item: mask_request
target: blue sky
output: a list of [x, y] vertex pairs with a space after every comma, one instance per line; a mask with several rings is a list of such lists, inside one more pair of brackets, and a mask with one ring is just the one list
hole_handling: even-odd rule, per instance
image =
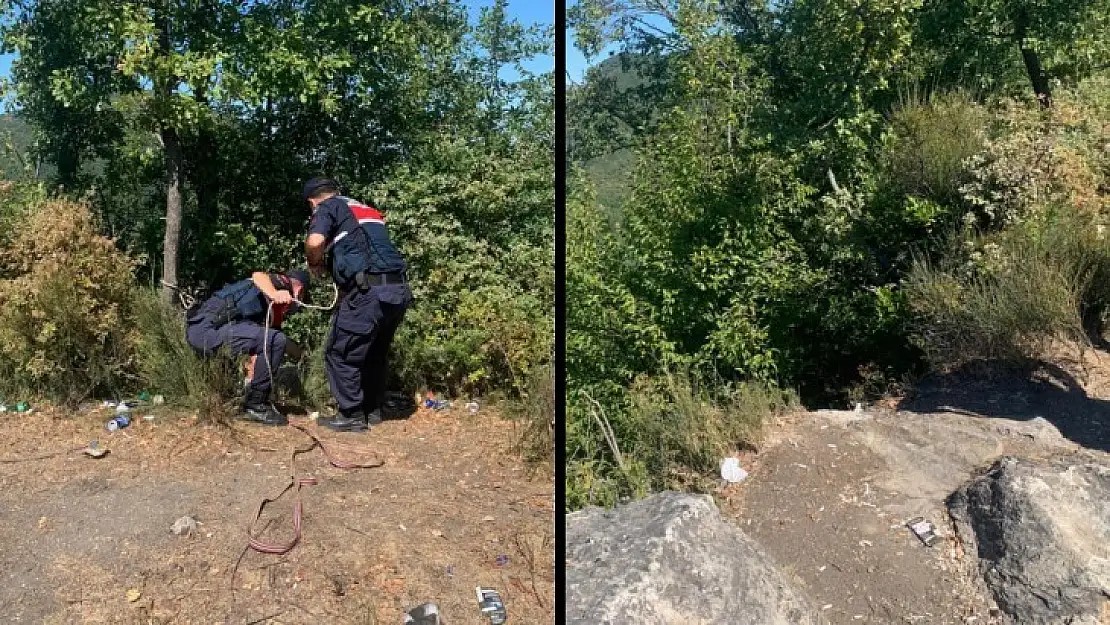
[[[509, 0], [509, 12], [516, 19], [526, 25], [538, 24], [554, 25], [556, 7], [554, 2], [538, 0]], [[554, 56], [539, 56], [524, 65], [531, 72], [554, 71]], [[470, 10], [471, 19], [477, 19], [480, 9], [493, 5], [494, 0], [468, 0], [466, 3]], [[11, 63], [15, 55], [0, 55], [0, 77], [9, 77]]]
[[[525, 25], [537, 24], [554, 25], [555, 19], [556, 3], [552, 0], [509, 0], [508, 7], [511, 16]], [[554, 71], [555, 63], [554, 56], [539, 56], [524, 65], [526, 69], [532, 72]], [[494, 0], [467, 0], [466, 3], [469, 7], [472, 20], [476, 20], [482, 7], [488, 7], [494, 5]]]
[[574, 31], [568, 28], [565, 36], [566, 66], [568, 77], [577, 83], [580, 83], [587, 68], [607, 58], [610, 52], [617, 52], [620, 48], [620, 44], [612, 44], [604, 50], [595, 58], [587, 60], [580, 50], [577, 49], [574, 44]]
[[[581, 52], [574, 45], [574, 30], [567, 28], [565, 35], [565, 42], [567, 78], [575, 82], [580, 83], [587, 68], [605, 60], [612, 53], [618, 52], [622, 47], [620, 43], [614, 43], [605, 48], [594, 58], [587, 60]], [[644, 21], [659, 29], [670, 32], [671, 28], [669, 23], [658, 15], [649, 15], [644, 18]], [[572, 0], [568, 0], [568, 5], [577, 4]]]

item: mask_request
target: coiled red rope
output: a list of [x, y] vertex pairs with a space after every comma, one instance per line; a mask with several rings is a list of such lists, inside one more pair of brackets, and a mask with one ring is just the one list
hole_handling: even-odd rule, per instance
[[[301, 496], [301, 487], [319, 484], [319, 479], [313, 476], [296, 476], [296, 456], [307, 453], [319, 447], [330, 465], [340, 469], [375, 468], [383, 466], [385, 462], [380, 460], [368, 463], [353, 462], [341, 459], [311, 430], [299, 424], [289, 424], [312, 439], [310, 446], [293, 450], [290, 463], [290, 482], [275, 497], [263, 499], [247, 529], [248, 543], [239, 558], [233, 571], [231, 583], [234, 589], [234, 580], [240, 563], [249, 549], [268, 554], [282, 555], [292, 550], [299, 542], [302, 536], [303, 502]], [[267, 504], [277, 501], [292, 489], [296, 499], [292, 514], [293, 536], [291, 540], [285, 543], [272, 543], [261, 540], [255, 533], [255, 526]]]

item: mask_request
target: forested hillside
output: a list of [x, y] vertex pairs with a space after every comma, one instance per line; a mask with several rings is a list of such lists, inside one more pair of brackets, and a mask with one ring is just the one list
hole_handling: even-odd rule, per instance
[[1017, 364], [1042, 356], [1053, 339], [1098, 337], [1109, 294], [1110, 249], [1102, 235], [1110, 199], [1110, 2], [823, 0], [613, 3], [581, 0], [568, 9], [579, 47], [589, 56], [616, 42], [622, 52], [589, 69], [582, 84], [568, 87], [567, 400], [568, 508], [613, 501], [665, 486], [697, 484], [736, 443], [757, 445], [763, 417], [798, 399], [809, 407], [838, 406], [895, 391], [921, 374], [987, 359]]
[[[119, 3], [97, 0], [63, 0], [59, 2], [4, 2], [3, 51], [15, 54], [10, 83], [14, 112], [0, 129], [13, 140], [2, 165], [5, 179], [25, 181], [5, 190], [3, 250], [0, 327], [0, 390], [6, 395], [75, 400], [157, 386], [168, 395], [195, 396], [174, 349], [183, 349], [172, 308], [160, 313], [149, 300], [156, 290], [164, 302], [179, 306], [179, 291], [204, 293], [257, 271], [304, 266], [303, 247], [310, 212], [300, 193], [307, 178], [322, 174], [339, 180], [348, 195], [380, 206], [407, 261], [415, 299], [395, 344], [397, 388], [522, 398], [551, 392], [554, 321], [554, 73], [533, 74], [522, 65], [534, 56], [552, 54], [552, 29], [512, 20], [505, 1], [495, 2], [473, 20], [464, 2], [285, 2]], [[327, 329], [327, 313], [314, 310], [289, 321], [287, 333], [310, 350], [320, 349]], [[36, 228], [67, 233], [52, 251], [24, 234]], [[70, 260], [49, 276], [27, 259], [59, 255]], [[308, 383], [326, 401], [319, 362]], [[332, 288], [321, 281], [316, 298], [327, 305]], [[64, 224], [49, 221], [58, 212], [74, 216]], [[539, 417], [546, 432], [551, 415]], [[110, 238], [116, 253], [102, 247]]]

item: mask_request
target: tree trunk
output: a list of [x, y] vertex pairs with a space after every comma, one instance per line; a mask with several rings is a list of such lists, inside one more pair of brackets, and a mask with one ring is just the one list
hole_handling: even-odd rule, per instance
[[1048, 80], [1041, 66], [1037, 52], [1028, 47], [1022, 47], [1021, 53], [1034, 91], [1042, 106], [1047, 107], [1051, 106], [1051, 94]]
[[59, 147], [56, 159], [59, 184], [68, 192], [73, 191], [76, 186], [77, 176], [80, 165], [80, 158], [76, 150], [70, 142]]
[[[182, 184], [184, 161], [181, 143], [175, 128], [163, 121], [159, 135], [162, 144], [166, 173], [167, 189], [165, 231], [163, 247], [163, 271], [161, 300], [168, 305], [173, 305], [175, 291], [179, 288], [177, 271], [178, 267], [180, 237], [182, 222]], [[159, 45], [155, 55], [163, 61], [173, 53], [169, 19], [170, 13], [170, 0], [163, 0], [155, 5], [154, 21], [157, 28]], [[155, 85], [155, 98], [166, 104], [171, 100], [178, 81], [176, 76], [171, 75], [159, 80]]]
[[1047, 77], [1042, 68], [1037, 52], [1028, 46], [1026, 39], [1028, 24], [1028, 14], [1023, 10], [1016, 16], [1014, 38], [1020, 50], [1035, 95], [1042, 106], [1048, 108], [1051, 104], [1051, 93]]
[[169, 128], [163, 130], [161, 134], [163, 144], [167, 178], [166, 223], [164, 246], [162, 299], [167, 305], [174, 303], [174, 289], [179, 286], [177, 280], [178, 252], [182, 218], [182, 202], [181, 189], [183, 162], [181, 147], [175, 129]]

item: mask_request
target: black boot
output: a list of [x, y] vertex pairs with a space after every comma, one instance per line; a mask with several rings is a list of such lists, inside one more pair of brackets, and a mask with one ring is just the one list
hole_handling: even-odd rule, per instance
[[269, 393], [249, 388], [246, 394], [244, 410], [241, 416], [242, 419], [267, 425], [287, 425], [288, 421], [284, 415], [277, 411], [269, 401]]
[[317, 418], [317, 424], [339, 432], [359, 432], [368, 430], [367, 418], [361, 409], [350, 409], [352, 410], [343, 411], [329, 419], [325, 419], [322, 417]]
[[366, 417], [368, 426], [377, 426], [381, 424], [383, 420], [382, 415], [382, 410], [379, 408], [366, 412]]

